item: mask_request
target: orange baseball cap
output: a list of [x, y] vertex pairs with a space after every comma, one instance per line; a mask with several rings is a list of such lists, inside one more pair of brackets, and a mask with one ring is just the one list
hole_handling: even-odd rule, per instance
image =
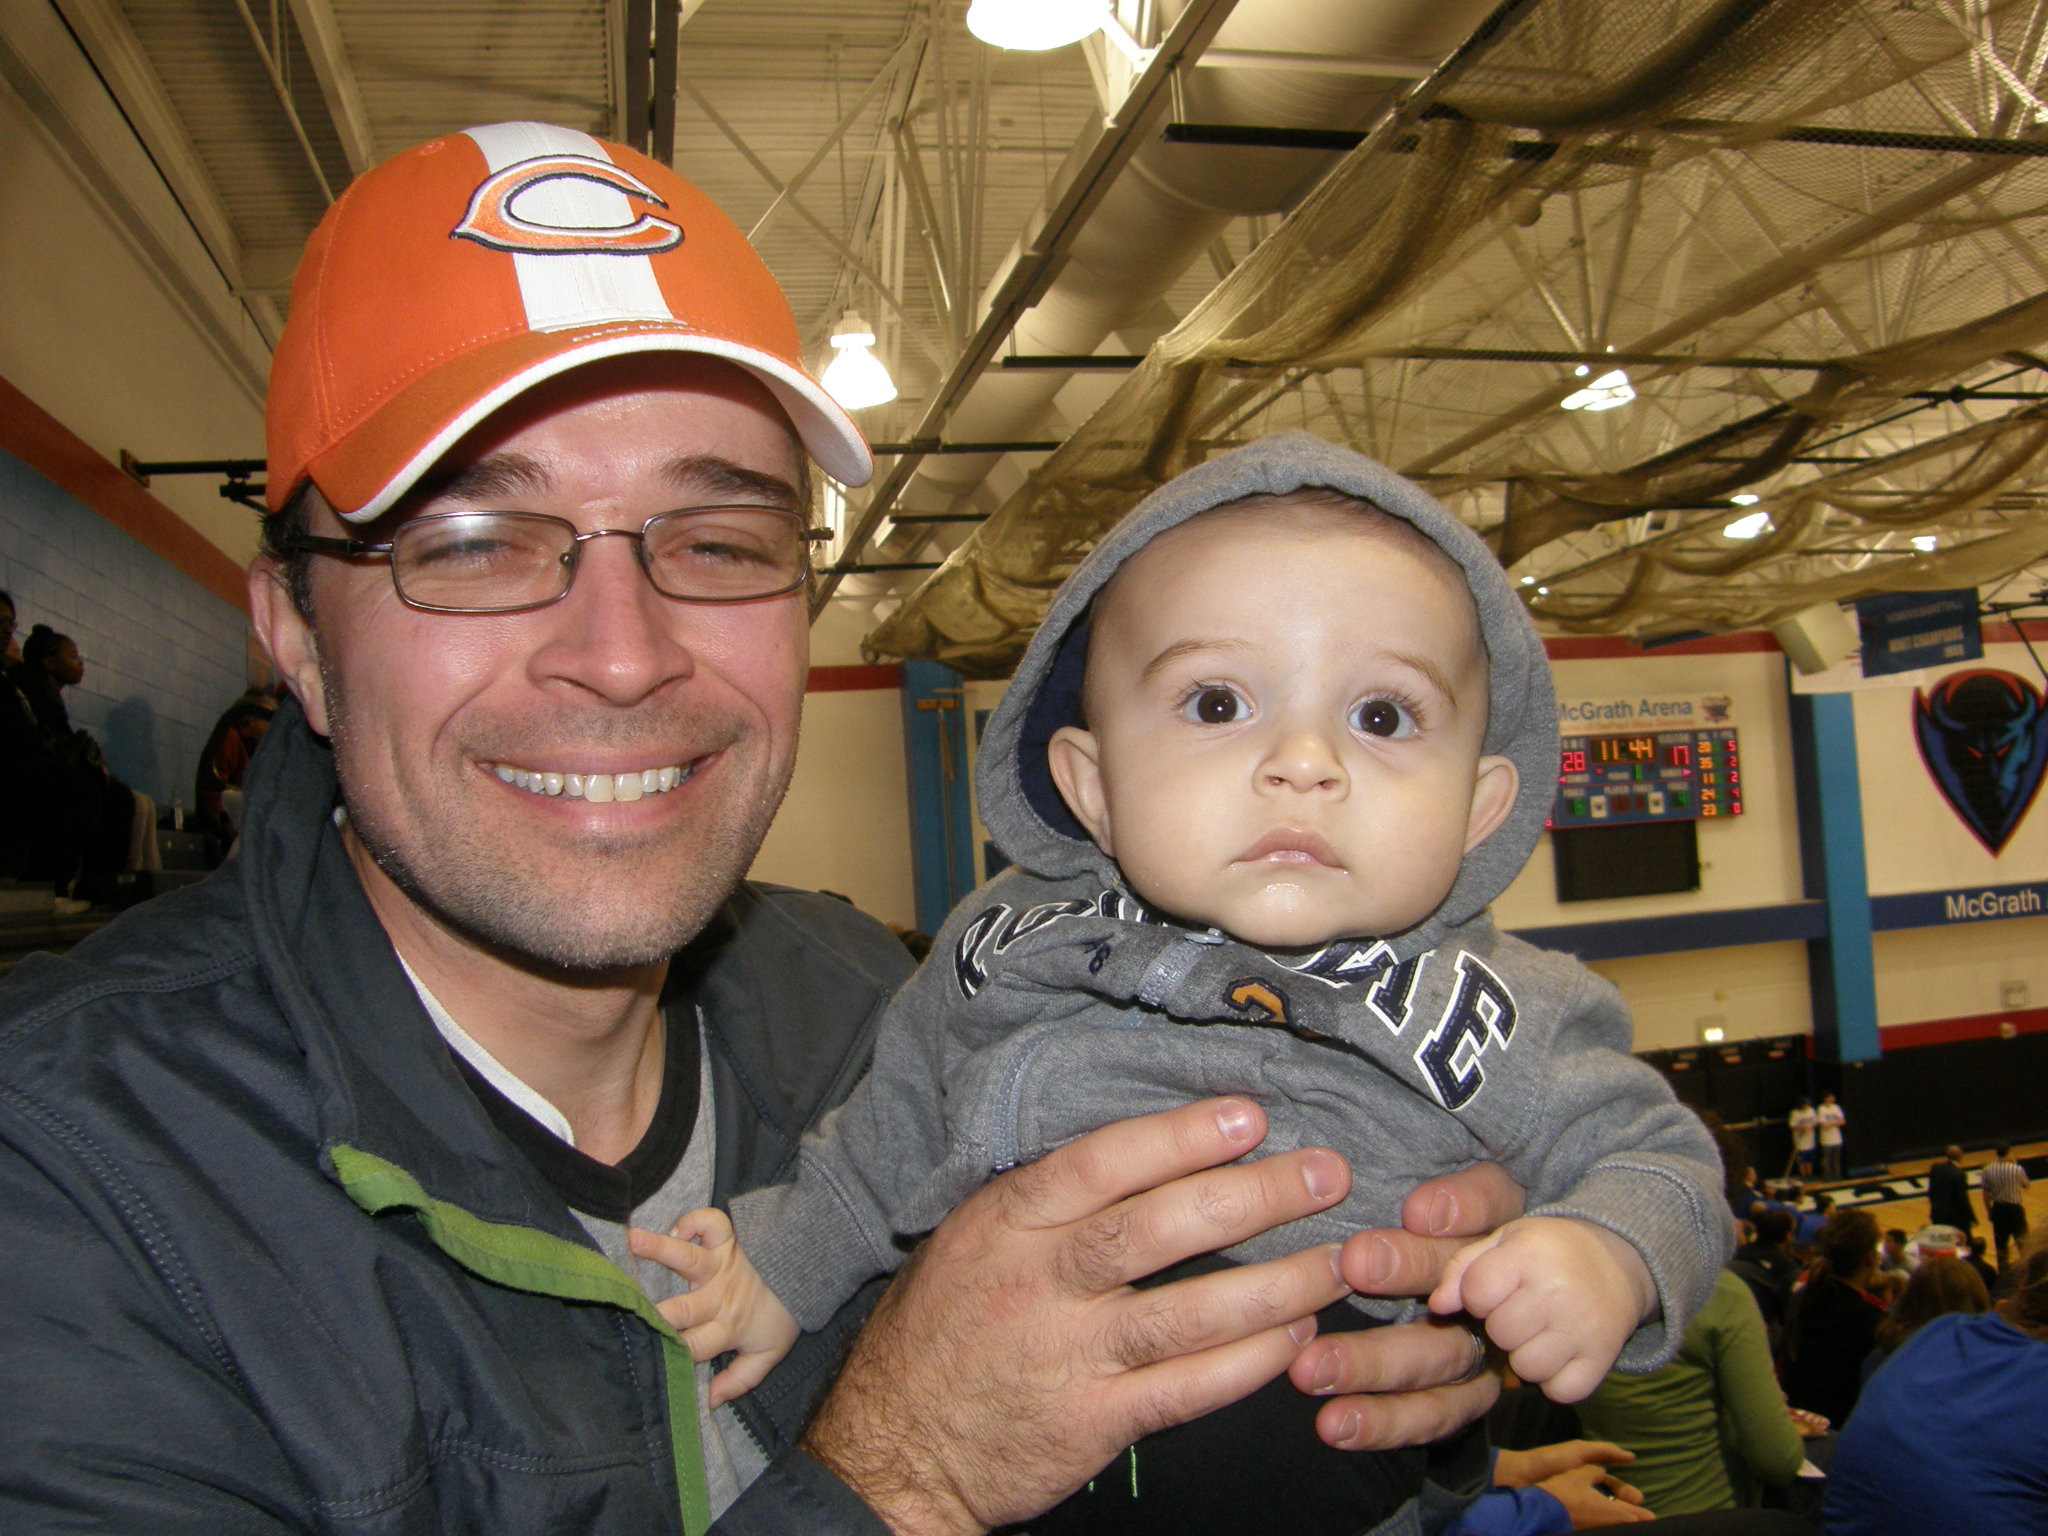
[[670, 351], [726, 358], [756, 375], [786, 411], [805, 447], [826, 472], [848, 486], [867, 483], [873, 462], [861, 432], [804, 367], [795, 322], [781, 289], [736, 225], [700, 192], [666, 167], [626, 147], [553, 125], [519, 121], [474, 128], [406, 151], [354, 180], [312, 235], [294, 280], [290, 316], [273, 361], [267, 405], [268, 504], [275, 512], [309, 478], [343, 517], [360, 523], [386, 513], [466, 432], [531, 386], [579, 365], [625, 354]]

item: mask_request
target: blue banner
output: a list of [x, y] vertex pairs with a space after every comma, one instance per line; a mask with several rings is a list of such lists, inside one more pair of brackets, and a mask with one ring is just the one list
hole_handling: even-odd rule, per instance
[[1984, 654], [1975, 588], [1943, 591], [1888, 593], [1858, 600], [1855, 604], [1861, 638], [1861, 670], [1866, 678], [1976, 659]]
[[1976, 887], [1954, 891], [1920, 892], [1874, 897], [1870, 900], [1873, 927], [1880, 931], [1943, 926], [1956, 923], [1988, 921], [2048, 914], [2048, 882], [2033, 882], [2019, 885]]

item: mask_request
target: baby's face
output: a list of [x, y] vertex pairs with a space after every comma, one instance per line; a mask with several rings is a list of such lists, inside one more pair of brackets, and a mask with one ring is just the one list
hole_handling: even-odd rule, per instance
[[1300, 948], [1405, 930], [1429, 915], [1450, 891], [1465, 853], [1499, 825], [1514, 801], [1517, 774], [1508, 759], [1480, 757], [1488, 707], [1487, 671], [1472, 601], [1448, 556], [1342, 514], [1283, 505], [1202, 515], [1162, 535], [1129, 561], [1098, 601], [1086, 683], [1091, 729], [1058, 732], [1051, 749], [1053, 773], [1069, 803], [1139, 896], [1157, 908], [1266, 948]]

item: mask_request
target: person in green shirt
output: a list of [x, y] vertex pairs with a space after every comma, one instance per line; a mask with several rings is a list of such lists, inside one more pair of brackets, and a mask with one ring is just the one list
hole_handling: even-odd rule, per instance
[[1775, 1379], [1763, 1319], [1747, 1285], [1724, 1269], [1706, 1306], [1686, 1329], [1677, 1356], [1660, 1370], [1636, 1377], [1610, 1373], [1578, 1410], [1585, 1435], [1614, 1442], [1636, 1454], [1627, 1476], [1659, 1517], [1756, 1505], [1762, 1489], [1789, 1484], [1804, 1459], [1802, 1435], [1824, 1432], [1826, 1421], [1789, 1409]]

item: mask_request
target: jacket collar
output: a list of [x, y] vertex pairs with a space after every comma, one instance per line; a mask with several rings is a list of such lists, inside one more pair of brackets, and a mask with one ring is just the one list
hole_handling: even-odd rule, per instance
[[466, 1085], [399, 963], [394, 948], [369, 904], [333, 820], [339, 792], [328, 743], [312, 731], [295, 699], [282, 706], [250, 769], [239, 871], [251, 941], [287, 1023], [304, 1050], [324, 1162], [338, 1143], [372, 1154], [408, 1171], [429, 1194], [490, 1221], [525, 1224], [585, 1243], [582, 1229], [528, 1161], [498, 1131]]

